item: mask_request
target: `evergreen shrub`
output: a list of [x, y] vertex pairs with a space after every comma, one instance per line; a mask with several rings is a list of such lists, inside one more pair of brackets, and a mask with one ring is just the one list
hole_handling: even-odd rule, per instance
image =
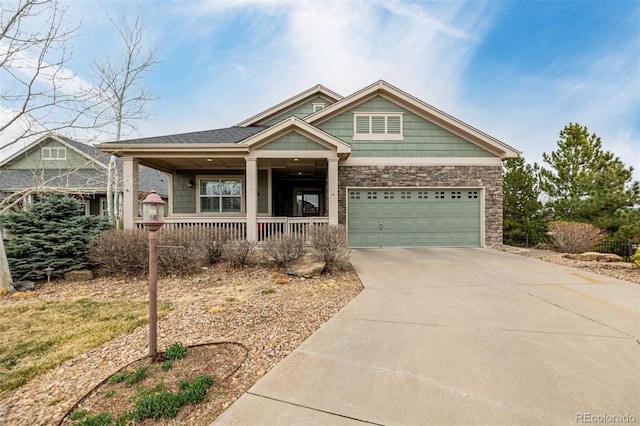
[[4, 228], [7, 237], [5, 247], [11, 272], [14, 280], [42, 280], [47, 277], [45, 268], [52, 267], [51, 276], [55, 278], [74, 270], [84, 269], [88, 267], [87, 248], [91, 239], [111, 227], [107, 219], [85, 215], [85, 207], [76, 198], [63, 194], [46, 194], [39, 196], [36, 201], [28, 206], [26, 210], [6, 213], [0, 216], [0, 226]]

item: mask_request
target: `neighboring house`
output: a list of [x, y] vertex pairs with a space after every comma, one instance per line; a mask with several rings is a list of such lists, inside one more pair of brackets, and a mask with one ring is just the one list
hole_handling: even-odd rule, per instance
[[[106, 191], [107, 181], [107, 168], [110, 156], [90, 145], [84, 144], [59, 135], [49, 134], [42, 137], [0, 162], [0, 198], [3, 208], [15, 202], [30, 202], [40, 193], [63, 192], [77, 197], [84, 202], [87, 215], [107, 215]], [[145, 193], [156, 187], [159, 194], [167, 195], [168, 176], [154, 169], [141, 167], [139, 172], [138, 191]], [[117, 191], [118, 198], [121, 202], [123, 187], [121, 178]], [[122, 162], [118, 157], [116, 165], [122, 178]]]
[[[502, 161], [519, 155], [517, 150], [383, 81], [379, 81], [345, 98], [319, 85], [297, 95], [230, 128], [138, 139], [101, 144], [98, 148], [123, 158], [125, 182], [135, 182], [140, 164], [169, 173], [169, 207], [165, 227], [231, 227], [249, 240], [260, 240], [279, 232], [303, 232], [310, 223], [345, 224], [350, 247], [413, 246], [481, 246], [502, 244]], [[125, 186], [124, 223], [127, 229], [141, 224], [134, 207], [138, 198], [134, 187]]]

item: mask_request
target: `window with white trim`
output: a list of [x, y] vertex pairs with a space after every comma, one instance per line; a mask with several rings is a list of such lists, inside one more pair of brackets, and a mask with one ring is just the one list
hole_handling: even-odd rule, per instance
[[203, 177], [198, 180], [199, 196], [199, 213], [242, 213], [242, 196], [243, 182], [241, 177]]
[[315, 113], [316, 112], [322, 109], [326, 106], [326, 103], [312, 103], [313, 112]]
[[42, 147], [42, 160], [67, 160], [66, 151], [66, 147]]
[[103, 197], [101, 198], [100, 199], [100, 216], [103, 217], [108, 217], [108, 207], [107, 198]]
[[354, 140], [403, 140], [403, 113], [354, 113]]

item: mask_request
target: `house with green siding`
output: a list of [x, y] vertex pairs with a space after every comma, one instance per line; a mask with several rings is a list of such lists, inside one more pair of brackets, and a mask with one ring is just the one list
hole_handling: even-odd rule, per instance
[[294, 96], [229, 128], [128, 140], [101, 144], [97, 148], [122, 158], [124, 178], [124, 224], [126, 228], [141, 226], [137, 208], [138, 192], [131, 182], [137, 182], [141, 165], [165, 172], [169, 176], [167, 217], [165, 227], [195, 227], [233, 230], [239, 237], [257, 241], [274, 236], [295, 232], [304, 235], [309, 226], [327, 224], [345, 224], [350, 247], [470, 246], [482, 247], [502, 244], [502, 161], [520, 155], [517, 150], [383, 81], [379, 81], [345, 97], [319, 85]]
[[[1, 208], [16, 206], [31, 202], [41, 194], [56, 192], [66, 193], [77, 198], [84, 204], [86, 215], [107, 216], [106, 190], [107, 186], [107, 170], [110, 156], [91, 145], [79, 142], [63, 136], [51, 133], [39, 138], [0, 162], [0, 192]], [[139, 178], [136, 183], [141, 196], [155, 188], [161, 196], [166, 197], [168, 190], [168, 176], [158, 170], [142, 166], [139, 172]], [[124, 180], [120, 179], [115, 189], [117, 205], [122, 208]], [[118, 158], [115, 164], [121, 178], [122, 175], [122, 161]]]

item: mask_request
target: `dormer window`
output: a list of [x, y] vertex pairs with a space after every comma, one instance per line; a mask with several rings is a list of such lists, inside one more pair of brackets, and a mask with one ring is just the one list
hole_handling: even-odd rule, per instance
[[326, 103], [313, 103], [312, 105], [314, 113], [322, 109], [326, 106]]
[[67, 160], [66, 151], [66, 147], [42, 147], [42, 160]]
[[354, 140], [403, 140], [403, 113], [354, 113]]

